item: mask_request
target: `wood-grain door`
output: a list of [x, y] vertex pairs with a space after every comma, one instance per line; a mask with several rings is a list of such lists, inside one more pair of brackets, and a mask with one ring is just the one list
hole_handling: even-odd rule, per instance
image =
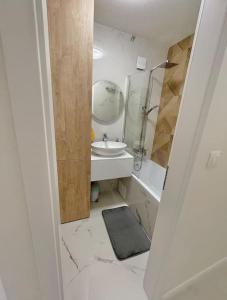
[[90, 142], [91, 120], [92, 75], [93, 24], [94, 6], [93, 0], [47, 0], [48, 11], [49, 33], [51, 64], [54, 109], [55, 129], [57, 156], [58, 173], [61, 219], [62, 223], [78, 220], [89, 216], [90, 208]]

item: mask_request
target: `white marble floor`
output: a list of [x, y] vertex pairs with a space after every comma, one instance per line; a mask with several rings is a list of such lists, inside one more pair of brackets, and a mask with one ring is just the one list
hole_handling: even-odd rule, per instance
[[91, 214], [89, 219], [73, 222], [61, 225], [62, 237], [62, 255], [63, 277], [65, 300], [147, 300], [143, 287], [143, 280], [148, 256], [148, 252], [123, 261], [118, 261], [113, 251], [105, 226], [101, 213], [103, 209], [116, 207], [125, 205], [120, 195], [116, 192], [106, 192], [101, 195], [99, 202], [92, 205]]

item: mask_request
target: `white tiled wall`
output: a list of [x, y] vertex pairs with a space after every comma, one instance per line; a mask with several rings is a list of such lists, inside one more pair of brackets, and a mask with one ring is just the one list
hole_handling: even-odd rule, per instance
[[[167, 49], [156, 42], [154, 43], [147, 39], [137, 36], [134, 42], [131, 41], [131, 34], [119, 31], [119, 30], [96, 23], [94, 24], [94, 46], [103, 51], [103, 57], [93, 61], [93, 82], [101, 80], [108, 80], [116, 83], [125, 93], [126, 76], [139, 72], [136, 68], [137, 57], [142, 56], [147, 58], [147, 70], [152, 69], [150, 68], [166, 58]], [[92, 125], [96, 135], [96, 139], [101, 139], [104, 132], [111, 138], [122, 138], [123, 133], [124, 113], [117, 122], [107, 126], [101, 125], [93, 120]], [[155, 104], [159, 100], [159, 91], [158, 93], [158, 100], [154, 100]], [[153, 94], [157, 94], [155, 90]]]

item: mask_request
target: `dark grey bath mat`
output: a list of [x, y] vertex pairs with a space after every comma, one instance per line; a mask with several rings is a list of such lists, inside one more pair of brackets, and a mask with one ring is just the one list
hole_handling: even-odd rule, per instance
[[150, 241], [147, 236], [142, 226], [127, 206], [118, 207], [118, 208], [103, 210], [102, 213], [108, 234], [114, 251], [116, 255], [119, 260], [123, 260], [136, 255], [144, 253], [150, 249]]

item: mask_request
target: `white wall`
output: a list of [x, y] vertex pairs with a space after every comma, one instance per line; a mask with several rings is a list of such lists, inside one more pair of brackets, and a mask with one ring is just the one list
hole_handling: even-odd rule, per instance
[[6, 293], [5, 295], [5, 290], [3, 286], [1, 278], [0, 279], [0, 299], [3, 300], [7, 300]]
[[[93, 63], [93, 82], [100, 80], [109, 80], [119, 85], [123, 92], [125, 92], [125, 83], [126, 76], [139, 72], [136, 68], [137, 56], [143, 56], [147, 58], [147, 70], [151, 69], [151, 67], [166, 59], [167, 53], [167, 49], [157, 43], [158, 42], [153, 43], [147, 39], [137, 36], [134, 42], [130, 41], [131, 35], [113, 28], [96, 23], [94, 24], [94, 47], [96, 47], [103, 50], [104, 55], [102, 59], [94, 60]], [[95, 132], [97, 140], [98, 139], [102, 138], [103, 133], [107, 133], [110, 138], [122, 138], [123, 130], [124, 114], [118, 121], [111, 125], [105, 126], [99, 124], [93, 120], [92, 125]], [[162, 82], [162, 77], [161, 77], [158, 89], [154, 93], [154, 98], [153, 103], [160, 101], [160, 97]], [[149, 142], [151, 138], [151, 128], [155, 122], [151, 121], [148, 128], [149, 134]]]
[[0, 272], [4, 287], [5, 287], [8, 300], [38, 300], [42, 299], [38, 280], [37, 271], [35, 264], [34, 253], [30, 229], [23, 185], [17, 146], [11, 109], [6, 77], [3, 61], [1, 42], [0, 39], [0, 138], [0, 190], [1, 192], [0, 211]]
[[[61, 274], [59, 232], [58, 227], [60, 223], [57, 178], [55, 145], [53, 119], [53, 104], [51, 94], [49, 52], [46, 1], [42, 0], [33, 1], [27, 0], [16, 1], [12, 0], [0, 0], [0, 29], [5, 68], [14, 124], [21, 173], [23, 178], [24, 195], [28, 211], [29, 222], [34, 248], [34, 252], [38, 276], [42, 293], [43, 299], [54, 300], [62, 300], [62, 285]], [[11, 286], [11, 293], [28, 293], [33, 286], [29, 284], [32, 279], [32, 273], [29, 277], [29, 272], [23, 269], [27, 265], [24, 257], [20, 258], [17, 251], [17, 258], [24, 264], [21, 273], [28, 277], [26, 286]], [[6, 214], [7, 220], [16, 219], [22, 212], [14, 207], [14, 202], [11, 208], [11, 216]], [[8, 274], [13, 282], [15, 269], [11, 261], [5, 259], [5, 265], [10, 264], [11, 269]], [[27, 229], [18, 225], [18, 236], [25, 234]], [[22, 238], [15, 238], [14, 250], [19, 242], [23, 246]], [[7, 186], [16, 192], [12, 181]], [[9, 285], [6, 285], [2, 275], [3, 283], [8, 294]], [[33, 267], [27, 254], [28, 266]], [[22, 217], [23, 222], [27, 222], [26, 217]], [[7, 228], [1, 228], [3, 232], [7, 232]], [[28, 299], [36, 299], [35, 295]], [[26, 255], [26, 251], [20, 251]]]
[[[164, 293], [176, 287], [187, 280], [221, 260], [225, 263], [223, 270], [223, 277], [227, 270], [227, 264], [223, 259], [227, 257], [227, 219], [226, 215], [227, 209], [227, 187], [226, 183], [227, 175], [227, 104], [227, 87], [226, 83], [227, 61], [227, 51], [226, 49], [224, 59], [214, 93], [212, 102], [195, 161], [188, 188], [185, 195], [184, 204], [177, 227], [169, 259], [169, 263], [166, 269], [166, 273]], [[207, 161], [211, 150], [221, 150], [222, 154], [215, 168], [207, 168]], [[219, 285], [219, 290], [216, 285], [216, 299], [222, 299], [223, 288]], [[204, 291], [201, 291], [201, 300], [210, 299], [208, 293], [204, 299]], [[220, 263], [220, 270], [223, 266]], [[212, 278], [212, 280], [217, 280], [217, 278]], [[225, 296], [227, 295], [225, 290]]]
[[[170, 158], [170, 167], [158, 214], [145, 280], [145, 287], [150, 299], [169, 299], [201, 300], [226, 299], [226, 282], [227, 266], [226, 261], [227, 249], [226, 234], [227, 223], [226, 219], [227, 195], [226, 179], [227, 175], [227, 125], [226, 120], [227, 108], [226, 101], [227, 91], [226, 84], [227, 54], [226, 50], [227, 40], [227, 23], [226, 14], [227, 4], [225, 0], [216, 1], [204, 0], [201, 10], [195, 36], [195, 40], [183, 95], [182, 104], [178, 120], [176, 133]], [[211, 150], [219, 150], [223, 152], [215, 168], [207, 168], [207, 161]], [[223, 62], [223, 51], [225, 51], [225, 58]]]

